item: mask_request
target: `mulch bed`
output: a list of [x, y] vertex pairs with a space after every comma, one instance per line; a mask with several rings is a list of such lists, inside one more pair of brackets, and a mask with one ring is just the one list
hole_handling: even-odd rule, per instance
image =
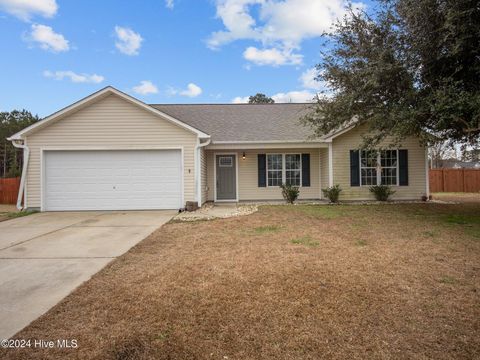
[[77, 339], [78, 349], [47, 349], [0, 350], [1, 359], [91, 359], [425, 359], [480, 358], [480, 204], [401, 204], [396, 205], [338, 206], [266, 206], [253, 215], [220, 220], [167, 224], [93, 277], [47, 313], [14, 337], [18, 339]]

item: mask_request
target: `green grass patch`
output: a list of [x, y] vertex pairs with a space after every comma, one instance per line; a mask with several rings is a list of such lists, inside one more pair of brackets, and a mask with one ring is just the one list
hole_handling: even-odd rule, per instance
[[474, 224], [480, 225], [480, 214], [479, 216], [471, 215], [451, 214], [444, 217], [444, 221], [448, 223], [454, 224], [465, 225], [476, 225]]
[[5, 215], [10, 219], [18, 218], [31, 215], [40, 212], [36, 210], [26, 210], [28, 211], [10, 212], [6, 213]]
[[262, 226], [254, 228], [255, 233], [258, 234], [265, 234], [277, 232], [281, 230], [281, 228], [280, 226], [272, 225], [268, 225], [266, 226]]
[[303, 245], [311, 247], [314, 247], [319, 246], [319, 242], [315, 240], [313, 240], [311, 236], [305, 236], [291, 240], [291, 243], [299, 245]]
[[423, 233], [426, 237], [430, 237], [433, 238], [437, 236], [437, 232], [429, 230], [425, 231]]
[[439, 279], [439, 282], [446, 284], [455, 284], [457, 281], [454, 277], [450, 276], [443, 276], [443, 277]]
[[464, 214], [448, 214], [450, 215], [445, 215], [441, 218], [445, 224], [452, 226], [457, 226], [461, 228], [465, 233], [473, 237], [480, 239], [480, 215]]
[[361, 240], [357, 240], [355, 244], [358, 246], [362, 247], [367, 245], [367, 244], [366, 240], [360, 239]]

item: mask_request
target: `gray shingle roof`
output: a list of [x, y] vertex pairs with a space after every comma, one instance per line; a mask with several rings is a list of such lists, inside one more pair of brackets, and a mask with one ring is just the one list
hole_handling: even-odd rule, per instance
[[212, 142], [227, 141], [300, 141], [309, 141], [313, 131], [299, 123], [300, 119], [308, 110], [309, 104], [288, 103], [288, 104], [202, 104], [195, 105], [185, 104], [155, 104], [151, 106], [201, 131], [211, 135]]

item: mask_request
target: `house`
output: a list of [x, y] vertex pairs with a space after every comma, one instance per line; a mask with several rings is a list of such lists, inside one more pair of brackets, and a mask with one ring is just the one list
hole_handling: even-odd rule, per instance
[[429, 193], [427, 177], [428, 168], [426, 148], [415, 138], [406, 139], [401, 148], [376, 153], [357, 150], [362, 140], [363, 127], [354, 125], [320, 138], [311, 139], [311, 129], [299, 124], [299, 119], [308, 109], [308, 104], [235, 105], [148, 105], [111, 87], [107, 87], [53, 114], [8, 138], [18, 147], [23, 148], [25, 157], [19, 203], [23, 194], [25, 207], [44, 211], [174, 209], [183, 208], [187, 202], [257, 201], [283, 199], [278, 185], [285, 182], [300, 186], [300, 199], [322, 199], [321, 189], [338, 183], [342, 189], [341, 200], [360, 200], [373, 199], [368, 186], [382, 183], [392, 185], [396, 191], [394, 199], [419, 199]]

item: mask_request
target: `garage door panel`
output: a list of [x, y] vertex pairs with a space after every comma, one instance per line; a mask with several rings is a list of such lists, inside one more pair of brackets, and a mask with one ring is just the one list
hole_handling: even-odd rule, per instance
[[174, 209], [182, 207], [182, 181], [181, 150], [126, 150], [124, 151], [47, 151], [44, 155], [44, 209], [53, 211], [64, 210], [129, 210], [152, 209]]

